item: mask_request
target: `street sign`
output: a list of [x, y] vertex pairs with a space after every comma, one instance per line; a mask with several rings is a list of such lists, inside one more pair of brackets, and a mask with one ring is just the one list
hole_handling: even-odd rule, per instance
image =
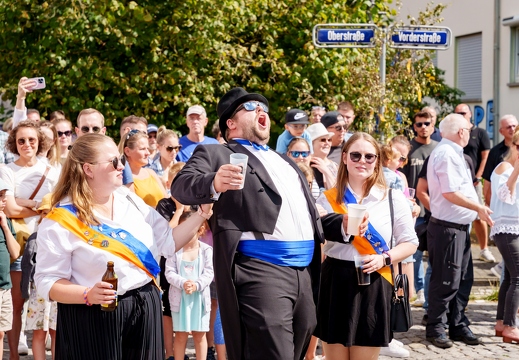
[[317, 24], [313, 30], [313, 42], [316, 47], [341, 48], [370, 48], [375, 46], [375, 34], [378, 29], [377, 25], [369, 24]]
[[446, 27], [428, 26], [391, 26], [389, 29], [389, 39], [388, 46], [395, 48], [417, 49], [440, 50], [445, 50], [449, 48], [451, 43], [452, 33], [450, 29]]

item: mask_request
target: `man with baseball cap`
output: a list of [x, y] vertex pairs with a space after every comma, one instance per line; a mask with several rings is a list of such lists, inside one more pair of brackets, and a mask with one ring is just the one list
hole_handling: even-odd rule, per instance
[[[302, 359], [316, 323], [315, 306], [320, 270], [320, 245], [324, 239], [320, 220], [306, 179], [295, 163], [286, 156], [271, 150], [267, 145], [270, 135], [270, 124], [268, 101], [260, 94], [248, 93], [244, 88], [233, 88], [220, 99], [217, 109], [221, 131], [228, 143], [223, 145], [209, 145], [197, 147], [191, 158], [175, 179], [171, 188], [171, 195], [183, 204], [200, 204], [214, 202], [213, 213], [210, 223], [214, 238], [214, 256], [220, 260], [215, 263], [215, 277], [229, 360], [256, 359]], [[248, 162], [242, 174], [242, 166], [230, 165], [230, 156], [235, 153], [248, 155]]]
[[306, 131], [306, 129], [309, 123], [308, 117], [305, 111], [298, 109], [291, 109], [286, 113], [285, 118], [286, 122], [285, 127], [285, 131], [278, 137], [276, 149], [277, 152], [284, 154], [288, 151], [288, 146], [291, 140], [295, 137], [301, 137], [305, 139], [308, 143], [310, 147], [310, 151], [312, 152], [312, 148], [310, 136]]
[[153, 124], [148, 124], [147, 128], [148, 138], [148, 149], [150, 153], [149, 158], [151, 164], [152, 158], [153, 160], [157, 153], [157, 137], [158, 129], [157, 125]]
[[177, 155], [177, 161], [187, 162], [193, 153], [196, 147], [201, 144], [220, 144], [216, 139], [204, 135], [205, 128], [208, 123], [208, 121], [205, 109], [200, 105], [195, 105], [188, 108], [186, 116], [186, 123], [189, 129], [189, 134], [182, 136], [179, 140], [179, 144], [182, 148]]
[[331, 139], [331, 148], [329, 153], [328, 158], [338, 164], [341, 162], [342, 147], [344, 143], [344, 137], [348, 127], [343, 116], [340, 112], [336, 111], [330, 111], [325, 114], [321, 119], [321, 123], [326, 127], [327, 131], [335, 133], [334, 134]]

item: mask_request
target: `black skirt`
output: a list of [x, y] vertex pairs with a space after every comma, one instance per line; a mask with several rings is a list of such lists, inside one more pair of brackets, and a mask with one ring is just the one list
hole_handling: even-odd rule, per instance
[[118, 306], [115, 311], [109, 312], [102, 311], [99, 305], [88, 306], [80, 304], [58, 304], [57, 326], [56, 333], [56, 360], [92, 360], [96, 359], [111, 360], [164, 360], [164, 345], [160, 294], [157, 288], [151, 282], [139, 288], [129, 291], [123, 295], [118, 297]]
[[390, 306], [392, 285], [377, 272], [371, 274], [371, 284], [366, 286], [358, 285], [355, 266], [353, 261], [345, 261], [327, 257], [322, 266], [321, 281], [317, 315], [317, 327], [315, 331], [315, 335], [329, 344], [341, 344], [346, 347], [357, 346], [380, 347], [388, 346], [392, 338], [392, 334], [390, 330]]

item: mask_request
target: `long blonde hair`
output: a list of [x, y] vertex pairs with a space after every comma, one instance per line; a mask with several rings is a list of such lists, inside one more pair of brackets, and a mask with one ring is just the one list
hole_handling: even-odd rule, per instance
[[349, 176], [347, 167], [342, 158], [343, 154], [348, 152], [350, 147], [358, 140], [364, 140], [370, 143], [375, 149], [377, 157], [373, 174], [364, 181], [362, 198], [365, 198], [369, 193], [374, 185], [384, 189], [387, 187], [384, 177], [380, 157], [380, 147], [376, 140], [369, 134], [362, 132], [355, 132], [344, 145], [342, 149], [341, 158], [338, 171], [336, 187], [337, 191], [337, 196], [336, 201], [339, 203], [343, 203], [343, 198], [346, 191], [346, 188], [349, 182]]
[[78, 219], [88, 225], [99, 225], [100, 223], [93, 214], [93, 192], [87, 182], [87, 178], [82, 167], [86, 163], [92, 163], [96, 162], [100, 154], [101, 145], [115, 142], [109, 137], [101, 134], [89, 133], [78, 138], [73, 145], [63, 165], [60, 177], [52, 197], [52, 204], [55, 206], [66, 197], [70, 197], [72, 204], [76, 207]]

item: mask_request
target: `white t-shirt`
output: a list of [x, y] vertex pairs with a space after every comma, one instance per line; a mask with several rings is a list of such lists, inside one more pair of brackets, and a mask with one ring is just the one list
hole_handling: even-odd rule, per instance
[[[22, 167], [17, 165], [13, 162], [8, 164], [0, 169], [0, 178], [5, 181], [10, 188], [6, 193], [7, 196], [13, 196], [17, 198], [28, 199], [36, 188], [46, 170], [47, 165], [43, 162], [38, 160], [35, 165], [28, 167]], [[59, 179], [59, 172], [56, 168], [51, 167], [44, 182], [35, 196], [33, 200], [40, 202], [45, 195], [53, 191]], [[33, 216], [24, 219], [31, 233], [35, 231], [39, 216]]]

